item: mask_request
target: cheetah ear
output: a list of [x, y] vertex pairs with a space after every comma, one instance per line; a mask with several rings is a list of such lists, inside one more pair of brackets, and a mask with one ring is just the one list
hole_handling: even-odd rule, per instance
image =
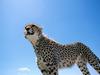
[[33, 24], [32, 25], [31, 23], [32, 27], [37, 27], [37, 25]]
[[41, 31], [42, 29], [42, 27], [37, 24], [32, 24], [32, 27], [36, 27], [40, 29]]
[[41, 32], [43, 29], [41, 26], [40, 28]]
[[37, 29], [38, 27], [42, 32], [43, 28], [39, 25], [37, 25]]

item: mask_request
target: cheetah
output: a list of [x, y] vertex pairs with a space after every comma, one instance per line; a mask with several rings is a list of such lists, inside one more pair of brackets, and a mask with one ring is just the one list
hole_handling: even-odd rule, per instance
[[91, 51], [89, 47], [88, 47], [84, 44], [80, 42], [78, 42], [70, 44], [63, 45], [51, 39], [50, 39], [43, 34], [42, 29], [41, 27], [36, 24], [27, 24], [25, 27], [24, 32], [25, 38], [29, 40], [31, 43], [35, 51], [35, 53], [37, 57], [37, 62], [38, 68], [42, 71], [40, 72], [44, 75], [58, 75], [58, 69], [71, 67], [72, 66], [75, 64], [79, 67], [80, 71], [84, 74], [82, 75], [90, 75], [90, 73], [87, 67], [87, 63], [89, 63], [100, 75], [100, 59]]

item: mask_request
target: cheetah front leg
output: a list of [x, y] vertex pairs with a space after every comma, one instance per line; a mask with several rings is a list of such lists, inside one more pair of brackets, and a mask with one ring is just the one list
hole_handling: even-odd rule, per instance
[[83, 58], [79, 57], [76, 63], [83, 74], [84, 75], [90, 75], [89, 71], [87, 67], [86, 62]]
[[48, 64], [47, 68], [48, 66], [48, 72], [49, 74], [47, 75], [58, 75], [58, 69], [56, 65], [53, 65], [49, 63]]
[[52, 65], [51, 63], [46, 63], [40, 60], [38, 60], [37, 63], [38, 66], [41, 71], [42, 74], [45, 75], [58, 75], [58, 70], [56, 65]]
[[43, 75], [58, 75], [58, 71], [56, 69], [52, 69], [55, 67], [50, 68], [49, 66], [49, 69], [40, 69]]
[[38, 67], [43, 75], [48, 75], [47, 67], [46, 66], [44, 62], [43, 64], [43, 59], [42, 61], [40, 57], [39, 59], [38, 57], [37, 62]]

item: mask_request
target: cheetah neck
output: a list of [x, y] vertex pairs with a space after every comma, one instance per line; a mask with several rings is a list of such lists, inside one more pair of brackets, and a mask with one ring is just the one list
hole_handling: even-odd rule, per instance
[[50, 45], [52, 43], [57, 43], [55, 42], [52, 40], [51, 40], [47, 37], [43, 35], [40, 37], [39, 38], [36, 42], [34, 46], [34, 47], [38, 47], [45, 46], [49, 44]]

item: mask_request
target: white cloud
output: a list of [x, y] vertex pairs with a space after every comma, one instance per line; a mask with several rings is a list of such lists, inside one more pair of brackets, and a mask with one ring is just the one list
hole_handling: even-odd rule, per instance
[[18, 71], [21, 72], [30, 72], [32, 70], [30, 68], [26, 67], [22, 67], [18, 68]]

